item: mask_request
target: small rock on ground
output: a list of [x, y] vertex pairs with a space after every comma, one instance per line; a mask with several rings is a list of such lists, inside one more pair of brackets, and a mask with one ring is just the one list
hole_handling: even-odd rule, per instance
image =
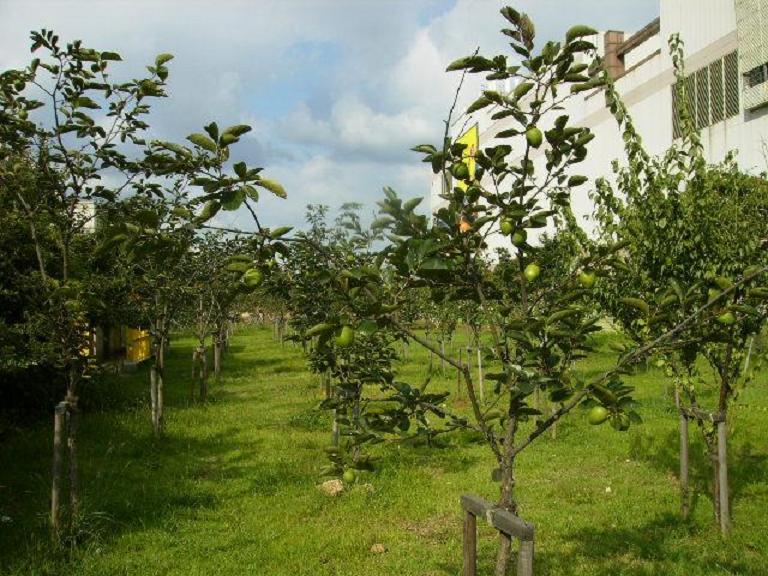
[[343, 484], [340, 480], [336, 479], [332, 479], [324, 482], [317, 487], [324, 493], [329, 496], [337, 496], [343, 492], [344, 488]]

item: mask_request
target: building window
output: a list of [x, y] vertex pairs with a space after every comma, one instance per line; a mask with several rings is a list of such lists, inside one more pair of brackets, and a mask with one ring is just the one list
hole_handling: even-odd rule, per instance
[[752, 69], [745, 74], [745, 83], [750, 88], [754, 87], [767, 81], [768, 79], [768, 62]]
[[[728, 118], [738, 115], [739, 111], [739, 83], [738, 60], [737, 52], [733, 52], [695, 71], [685, 78], [684, 84], [688, 111], [694, 124], [698, 130], [711, 126]], [[673, 134], [674, 138], [682, 137], [683, 129], [680, 113], [681, 95], [682, 91], [676, 82], [672, 87], [673, 127]]]

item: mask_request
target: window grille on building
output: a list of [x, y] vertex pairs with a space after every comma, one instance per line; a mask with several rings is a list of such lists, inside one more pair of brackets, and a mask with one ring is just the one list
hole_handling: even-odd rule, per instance
[[[733, 52], [695, 71], [685, 78], [684, 84], [688, 111], [695, 127], [699, 130], [711, 126], [728, 118], [738, 115], [740, 109], [739, 102], [739, 77], [737, 52]], [[678, 138], [682, 136], [683, 128], [681, 117], [681, 89], [676, 82], [672, 87], [673, 127], [673, 138]]]

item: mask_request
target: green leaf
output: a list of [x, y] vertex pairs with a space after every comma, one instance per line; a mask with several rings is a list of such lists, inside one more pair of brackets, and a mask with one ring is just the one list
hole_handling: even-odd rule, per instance
[[247, 167], [244, 161], [233, 164], [233, 168], [236, 174], [242, 179], [246, 178], [247, 171]]
[[98, 109], [101, 107], [87, 96], [80, 96], [74, 100], [73, 105], [75, 107], [85, 108], [92, 109]]
[[221, 204], [217, 200], [213, 200], [206, 203], [197, 218], [198, 222], [204, 223], [209, 220], [218, 213], [221, 208]]
[[287, 196], [286, 192], [282, 185], [275, 181], [263, 178], [253, 183], [268, 190], [277, 196], [281, 198], [286, 198]]
[[465, 57], [456, 60], [449, 64], [445, 71], [455, 71], [470, 67], [471, 65], [471, 57]]
[[467, 108], [466, 113], [469, 114], [484, 108], [493, 103], [491, 100], [484, 96], [482, 96], [476, 100]]
[[335, 327], [335, 325], [328, 323], [320, 323], [315, 325], [309, 329], [305, 333], [305, 337], [312, 337], [319, 334], [332, 331]]
[[649, 313], [649, 306], [644, 300], [637, 298], [629, 297], [621, 298], [621, 302], [642, 312], [643, 314], [648, 315]]
[[566, 34], [566, 42], [570, 43], [574, 40], [586, 36], [596, 35], [598, 32], [592, 28], [588, 26], [584, 25], [576, 25], [569, 29]]
[[504, 18], [514, 25], [519, 25], [521, 18], [520, 13], [516, 10], [508, 6], [501, 8], [500, 12]]
[[269, 238], [275, 239], [283, 236], [289, 232], [294, 228], [290, 226], [283, 226], [270, 231]]
[[242, 204], [246, 197], [246, 193], [241, 187], [236, 189], [227, 191], [222, 196], [222, 207], [224, 210], [231, 211], [238, 209]]
[[581, 175], [571, 176], [568, 180], [568, 187], [577, 187], [583, 184], [588, 181], [588, 177]]
[[249, 262], [245, 262], [235, 261], [236, 262], [231, 262], [226, 265], [225, 268], [227, 271], [239, 273], [244, 273], [251, 268], [251, 264], [249, 260]]
[[203, 134], [199, 133], [194, 133], [186, 137], [190, 141], [194, 144], [206, 150], [213, 152], [217, 152], [217, 146], [215, 142]]
[[222, 136], [229, 134], [234, 135], [232, 136], [238, 137], [252, 130], [251, 126], [242, 124], [238, 125], [231, 126], [227, 128], [223, 131]]
[[432, 145], [426, 144], [421, 144], [423, 145], [418, 145], [411, 148], [412, 151], [419, 152], [427, 154], [433, 154], [437, 152], [436, 148]]
[[212, 122], [203, 128], [213, 141], [218, 141], [219, 135], [219, 130], [216, 122]]
[[378, 330], [378, 326], [376, 322], [370, 319], [366, 319], [359, 323], [357, 330], [361, 334], [366, 335], [370, 335], [374, 333]]
[[171, 54], [167, 53], [163, 53], [159, 55], [158, 55], [155, 60], [155, 65], [159, 67], [166, 63], [174, 58], [175, 57]]
[[517, 85], [514, 90], [513, 94], [516, 99], [519, 99], [526, 95], [534, 86], [534, 82], [524, 82]]
[[121, 55], [117, 54], [119, 53], [106, 51], [107, 52], [101, 52], [100, 56], [101, 60], [108, 61], [122, 61]]
[[259, 193], [258, 192], [253, 186], [245, 184], [242, 188], [245, 192], [248, 197], [255, 201], [258, 201], [259, 197]]

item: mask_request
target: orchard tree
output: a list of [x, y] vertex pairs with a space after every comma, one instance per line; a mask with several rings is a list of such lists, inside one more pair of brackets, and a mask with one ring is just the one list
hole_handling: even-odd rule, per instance
[[357, 215], [358, 206], [344, 205], [334, 227], [327, 226], [325, 207], [310, 206], [308, 213], [309, 231], [297, 235], [285, 267], [289, 289], [289, 304], [292, 322], [305, 341], [309, 341], [308, 353], [311, 370], [323, 376], [327, 396], [320, 408], [332, 410], [333, 426], [331, 445], [326, 450], [331, 463], [322, 470], [322, 474], [340, 476], [347, 482], [353, 482], [359, 470], [373, 470], [375, 460], [363, 450], [365, 446], [393, 438], [400, 439], [434, 434], [427, 417], [431, 414], [443, 415], [440, 405], [447, 395], [426, 393], [425, 386], [415, 387], [399, 380], [393, 368], [396, 357], [394, 346], [397, 335], [391, 328], [377, 323], [375, 318], [388, 309], [382, 302], [388, 301], [389, 286], [381, 274], [382, 259], [370, 250], [377, 238], [376, 231], [363, 228]]
[[[121, 60], [119, 54], [94, 50], [77, 41], [62, 46], [57, 35], [48, 29], [31, 34], [33, 52], [42, 51], [25, 69], [4, 71], [0, 77], [0, 184], [14, 191], [16, 208], [29, 231], [37, 261], [36, 278], [45, 308], [32, 321], [38, 334], [47, 334], [48, 348], [67, 381], [67, 391], [56, 417], [51, 521], [55, 534], [60, 528], [61, 460], [62, 422], [66, 421], [69, 462], [69, 503], [70, 525], [75, 526], [79, 513], [77, 437], [78, 389], [92, 375], [94, 366], [89, 357], [88, 305], [85, 296], [88, 278], [78, 275], [73, 257], [78, 238], [90, 228], [95, 215], [94, 204], [112, 202], [130, 185], [141, 187], [144, 173], [141, 161], [131, 157], [131, 145], [143, 146], [142, 134], [148, 126], [142, 118], [149, 112], [152, 99], [164, 96], [170, 55], [160, 55], [146, 77], [115, 83], [110, 74], [112, 63]], [[51, 236], [53, 249], [46, 249], [44, 236]], [[23, 181], [30, 185], [19, 186], [8, 183]]]
[[[753, 342], [768, 320], [768, 275], [768, 184], [764, 179], [740, 173], [731, 157], [719, 166], [708, 166], [689, 108], [688, 81], [684, 74], [682, 42], [674, 35], [669, 42], [676, 73], [675, 97], [683, 135], [661, 158], [653, 158], [646, 152], [626, 108], [611, 84], [606, 91], [607, 102], [623, 133], [629, 165], [616, 169], [616, 190], [605, 180], [598, 183], [595, 199], [604, 237], [624, 243], [625, 266], [612, 270], [612, 279], [600, 291], [600, 298], [627, 336], [637, 343], [648, 342], [668, 330], [694, 307], [715, 301], [708, 319], [684, 346], [661, 357], [658, 362], [673, 380], [680, 427], [680, 478], [682, 514], [687, 517], [689, 509], [688, 423], [693, 420], [701, 430], [712, 463], [714, 511], [724, 535], [730, 528], [726, 441], [729, 409], [754, 373]], [[701, 370], [700, 359], [707, 361], [712, 371]]]
[[[414, 212], [417, 201], [404, 202], [389, 190], [382, 204], [383, 225], [394, 239], [387, 258], [405, 286], [429, 287], [438, 299], [470, 299], [489, 316], [487, 323], [493, 344], [492, 351], [502, 370], [487, 377], [496, 382], [495, 395], [482, 403], [467, 365], [447, 356], [445, 360], [462, 372], [471, 404], [474, 427], [481, 431], [497, 462], [501, 483], [499, 506], [515, 514], [519, 512], [514, 490], [517, 483], [515, 465], [519, 456], [568, 412], [583, 404], [590, 408], [589, 420], [596, 425], [608, 421], [618, 430], [625, 430], [638, 418], [624, 374], [654, 350], [675, 345], [698, 321], [703, 311], [695, 308], [672, 329], [644, 345], [628, 349], [609, 370], [585, 381], [573, 367], [574, 361], [590, 354], [590, 336], [601, 330], [588, 297], [598, 277], [620, 265], [620, 242], [590, 246], [563, 270], [555, 252], [542, 249], [529, 240], [531, 230], [551, 226], [556, 218], [569, 219], [572, 190], [588, 180], [575, 172], [594, 135], [586, 128], [571, 126], [567, 115], [557, 113], [574, 94], [604, 85], [605, 79], [593, 45], [584, 39], [596, 31], [581, 25], [568, 30], [564, 42], [546, 42], [539, 51], [534, 50], [535, 27], [528, 17], [508, 7], [500, 11], [511, 27], [504, 30], [521, 62], [512, 65], [505, 54], [490, 58], [475, 54], [452, 63], [448, 69], [483, 74], [490, 80], [518, 79], [517, 87], [509, 95], [487, 90], [468, 108], [468, 113], [493, 105], [493, 119], [506, 119], [508, 127], [496, 135], [496, 141], [507, 141], [478, 150], [473, 157], [476, 167], [473, 175], [466, 164], [465, 145], [452, 141], [446, 133], [452, 118], [447, 121], [443, 146], [420, 145], [415, 148], [436, 171], [461, 183], [443, 194], [447, 204], [435, 213], [433, 225]], [[493, 283], [486, 272], [485, 257], [488, 236], [499, 233], [508, 234], [510, 257], [503, 282]], [[396, 312], [382, 318], [439, 356], [442, 352], [398, 320]], [[502, 534], [495, 574], [506, 574], [510, 556], [510, 539]], [[561, 406], [546, 417], [533, 405], [537, 389]]]

